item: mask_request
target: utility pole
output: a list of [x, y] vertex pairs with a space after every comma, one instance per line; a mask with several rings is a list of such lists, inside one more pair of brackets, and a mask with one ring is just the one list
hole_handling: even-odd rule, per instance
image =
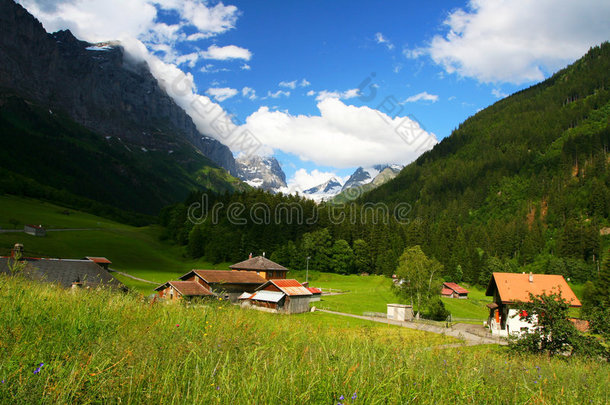
[[308, 264], [311, 257], [309, 256], [307, 256], [306, 261], [306, 283], [308, 283]]

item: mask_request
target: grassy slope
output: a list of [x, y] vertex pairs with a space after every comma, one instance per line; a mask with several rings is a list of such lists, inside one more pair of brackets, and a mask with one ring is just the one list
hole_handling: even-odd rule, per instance
[[[284, 316], [244, 310], [216, 302], [205, 306], [151, 305], [132, 295], [115, 294], [104, 291], [81, 291], [76, 294], [44, 284], [35, 284], [0, 275], [0, 403], [260, 403], [327, 404], [340, 402], [353, 404], [444, 403], [607, 403], [610, 368], [606, 363], [573, 359], [568, 360], [534, 356], [515, 356], [505, 348], [489, 347], [442, 349], [437, 347], [452, 340], [423, 332], [328, 317], [324, 314], [304, 314], [297, 316]], [[33, 373], [43, 363], [39, 373]]]
[[[113, 262], [112, 268], [146, 279], [160, 283], [183, 274], [193, 268], [226, 268], [226, 263], [215, 265], [201, 261], [191, 260], [183, 257], [183, 248], [159, 240], [160, 229], [155, 226], [137, 228], [121, 224], [76, 211], [70, 210], [70, 215], [61, 214], [65, 209], [56, 205], [13, 196], [0, 196], [0, 226], [6, 229], [12, 229], [13, 225], [8, 222], [12, 217], [19, 222], [18, 228], [22, 228], [24, 223], [39, 223], [50, 229], [57, 228], [102, 228], [98, 230], [84, 231], [48, 232], [46, 237], [36, 237], [20, 233], [0, 233], [0, 254], [6, 254], [16, 242], [24, 243], [26, 255], [38, 257], [80, 258], [86, 256], [105, 256]], [[120, 280], [144, 294], [150, 294], [154, 286], [138, 282], [119, 276]]]

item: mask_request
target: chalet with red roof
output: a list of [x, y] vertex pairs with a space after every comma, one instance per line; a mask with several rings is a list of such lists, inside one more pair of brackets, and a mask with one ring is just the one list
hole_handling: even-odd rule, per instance
[[448, 298], [452, 298], [467, 299], [469, 291], [460, 286], [456, 283], [450, 282], [444, 282], [441, 291], [441, 295]]
[[493, 302], [487, 305], [489, 312], [488, 325], [491, 330], [492, 334], [502, 336], [517, 335], [531, 330], [534, 326], [530, 323], [523, 321], [514, 305], [519, 302], [526, 302], [530, 300], [529, 294], [537, 295], [558, 293], [569, 302], [572, 307], [580, 307], [581, 303], [567, 283], [563, 276], [543, 274], [493, 273], [486, 291], [486, 296], [493, 296]]
[[269, 280], [258, 288], [249, 298], [243, 297], [244, 305], [249, 305], [261, 308], [266, 308], [274, 312], [279, 312], [287, 314], [309, 312], [309, 303], [313, 295], [310, 291], [296, 280], [292, 279], [280, 279], [278, 280]]
[[286, 279], [288, 269], [262, 256], [251, 257], [251, 254], [249, 259], [229, 266], [230, 270], [254, 272], [266, 280], [275, 279]]

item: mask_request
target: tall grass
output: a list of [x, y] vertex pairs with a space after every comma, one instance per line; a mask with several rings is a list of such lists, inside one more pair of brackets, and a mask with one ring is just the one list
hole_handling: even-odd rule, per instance
[[490, 347], [446, 349], [441, 346], [453, 340], [423, 332], [334, 318], [327, 314], [277, 315], [242, 309], [220, 302], [198, 305], [150, 304], [137, 295], [124, 295], [107, 291], [67, 291], [51, 285], [0, 276], [0, 381], [0, 403], [172, 403], [231, 404], [332, 404], [341, 403], [386, 404], [454, 402], [463, 403], [607, 403], [610, 371], [607, 364], [578, 360], [514, 355], [502, 348]]

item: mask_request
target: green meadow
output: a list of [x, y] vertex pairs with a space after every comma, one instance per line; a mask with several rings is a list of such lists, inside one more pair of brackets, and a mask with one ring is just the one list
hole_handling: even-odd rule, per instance
[[609, 402], [610, 369], [606, 363], [576, 358], [558, 359], [543, 356], [517, 355], [500, 346], [454, 347], [455, 340], [444, 336], [319, 313], [286, 316], [242, 309], [217, 301], [189, 305], [151, 303], [137, 295], [91, 290], [72, 291], [0, 275], [0, 403], [69, 404], [73, 403], [278, 404], [338, 404], [473, 403], [534, 403], [603, 404]]

